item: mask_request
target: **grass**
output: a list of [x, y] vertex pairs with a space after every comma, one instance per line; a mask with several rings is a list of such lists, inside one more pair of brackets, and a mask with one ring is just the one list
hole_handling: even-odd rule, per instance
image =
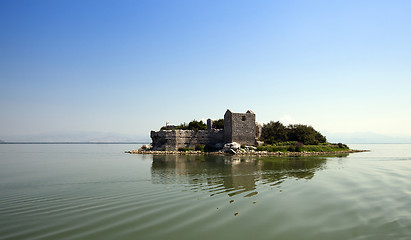
[[257, 147], [257, 151], [278, 152], [296, 152], [294, 151], [303, 152], [332, 152], [345, 151], [350, 149], [344, 144], [333, 144], [329, 143], [316, 145], [303, 145], [297, 148], [295, 148], [296, 142], [281, 142], [283, 143], [279, 143], [272, 145], [267, 145], [259, 146]]
[[[348, 146], [340, 143], [336, 144], [328, 143], [324, 143], [317, 145], [304, 145], [298, 142], [290, 141], [286, 142], [281, 142], [271, 145], [265, 145], [257, 147], [257, 151], [278, 152], [338, 152], [343, 151], [350, 150]], [[205, 145], [201, 145], [197, 144], [194, 149], [185, 147], [177, 149], [178, 151], [183, 152], [193, 151], [210, 152], [216, 151], [216, 149], [210, 147]]]
[[183, 147], [181, 148], [179, 148], [178, 151], [183, 152], [191, 151], [194, 150], [189, 148]]

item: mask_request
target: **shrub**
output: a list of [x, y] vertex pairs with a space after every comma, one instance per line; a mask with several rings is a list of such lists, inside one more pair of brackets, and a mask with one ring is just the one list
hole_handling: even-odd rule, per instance
[[341, 144], [342, 148], [337, 144], [333, 144], [327, 143], [329, 144], [309, 145], [304, 145], [303, 143], [299, 142], [293, 142], [287, 141], [289, 142], [283, 142], [277, 143], [273, 145], [269, 145], [257, 146], [257, 151], [280, 152], [278, 151], [285, 152], [304, 152], [302, 151], [311, 152], [333, 152], [344, 151], [349, 149], [347, 145], [343, 144]]
[[293, 124], [295, 125], [289, 125], [287, 128], [287, 132], [288, 140], [293, 141], [297, 141], [307, 145], [316, 145], [320, 143], [324, 143], [326, 142], [326, 138], [312, 127], [307, 125], [297, 124]]
[[339, 148], [349, 149], [347, 148], [349, 147], [345, 144], [339, 143], [337, 144]]
[[322, 143], [326, 143], [326, 137], [312, 127], [307, 125], [298, 124], [290, 125], [286, 127], [279, 121], [275, 122], [272, 121], [267, 124], [263, 125], [261, 136], [261, 140], [268, 144], [276, 144], [276, 143], [289, 141], [296, 142], [300, 142], [304, 144], [316, 145]]
[[304, 145], [300, 142], [297, 142], [297, 143], [290, 145], [289, 146], [287, 150], [291, 152], [302, 152], [303, 148]]
[[188, 130], [205, 130], [207, 129], [207, 125], [200, 120], [201, 121], [192, 120], [194, 121], [191, 121], [188, 125]]
[[224, 119], [220, 119], [213, 121], [213, 128], [218, 129], [224, 129]]
[[272, 144], [278, 142], [288, 141], [287, 140], [287, 130], [285, 126], [280, 122], [279, 121], [275, 122], [272, 121], [267, 124], [264, 124], [262, 129], [261, 138], [265, 143]]
[[189, 150], [191, 149], [184, 147], [180, 148], [179, 147], [178, 151], [183, 152], [191, 151]]
[[185, 123], [175, 126], [172, 127], [172, 128], [165, 126], [161, 127], [160, 131], [161, 130], [166, 130], [170, 129], [181, 130], [205, 130], [207, 129], [207, 125], [202, 121], [201, 120], [199, 121], [194, 120], [190, 122], [189, 123], [188, 125]]
[[174, 129], [179, 130], [188, 130], [188, 127], [185, 122], [182, 124], [178, 125], [174, 127]]
[[278, 146], [287, 146], [292, 145], [297, 143], [297, 141], [287, 141], [283, 142], [278, 142], [274, 144], [271, 145]]
[[197, 151], [201, 151], [204, 152], [205, 146], [205, 145], [198, 144], [195, 146], [195, 150]]
[[257, 146], [257, 151], [261, 151], [274, 152], [286, 152], [288, 146], [282, 146], [268, 145], [264, 145], [262, 146]]
[[297, 152], [301, 152], [303, 148], [303, 144], [301, 142], [297, 142], [295, 145], [295, 151]]

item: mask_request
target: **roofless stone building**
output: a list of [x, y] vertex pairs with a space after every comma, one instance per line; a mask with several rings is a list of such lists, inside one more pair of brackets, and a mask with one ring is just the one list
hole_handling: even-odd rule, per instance
[[256, 123], [255, 119], [256, 119], [255, 115], [250, 109], [245, 113], [234, 113], [229, 110], [227, 110], [224, 116], [224, 137], [225, 143], [236, 142], [242, 145], [255, 145], [256, 141]]
[[210, 119], [207, 120], [207, 130], [178, 130], [174, 129], [155, 131], [151, 131], [151, 134], [153, 150], [159, 150], [174, 151], [180, 148], [195, 148], [197, 144], [206, 145], [219, 149], [226, 143], [236, 142], [242, 145], [256, 145], [256, 141], [259, 136], [260, 130], [256, 123], [256, 116], [250, 109], [245, 113], [234, 113], [228, 109], [224, 116], [224, 129], [215, 129], [213, 126], [213, 121]]

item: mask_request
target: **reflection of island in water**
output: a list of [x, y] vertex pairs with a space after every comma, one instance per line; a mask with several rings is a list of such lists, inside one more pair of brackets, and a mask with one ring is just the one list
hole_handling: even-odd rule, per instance
[[269, 184], [275, 186], [280, 186], [283, 181], [289, 178], [304, 179], [310, 179], [314, 177], [316, 171], [325, 168], [326, 157], [305, 158], [301, 157], [291, 158], [257, 157], [253, 156], [227, 156], [205, 155], [153, 155], [152, 172], [152, 180], [154, 184], [187, 184], [193, 189], [206, 190], [215, 194], [226, 193], [230, 196], [246, 192], [251, 192], [244, 196], [247, 197], [257, 194], [257, 192], [252, 192], [259, 184]]

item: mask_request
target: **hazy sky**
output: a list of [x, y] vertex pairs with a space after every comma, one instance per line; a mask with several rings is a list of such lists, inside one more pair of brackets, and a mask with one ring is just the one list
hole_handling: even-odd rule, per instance
[[95, 132], [149, 136], [150, 129], [158, 129], [168, 121], [176, 124], [202, 118], [222, 118], [227, 108], [239, 113], [251, 109], [257, 114], [257, 121], [264, 123], [271, 120], [308, 124], [321, 131], [336, 133], [367, 132], [392, 135], [411, 135], [411, 1], [386, 0], [322, 1], [221, 1], [151, 1], [21, 0], [0, 0], [0, 138], [50, 133]]

